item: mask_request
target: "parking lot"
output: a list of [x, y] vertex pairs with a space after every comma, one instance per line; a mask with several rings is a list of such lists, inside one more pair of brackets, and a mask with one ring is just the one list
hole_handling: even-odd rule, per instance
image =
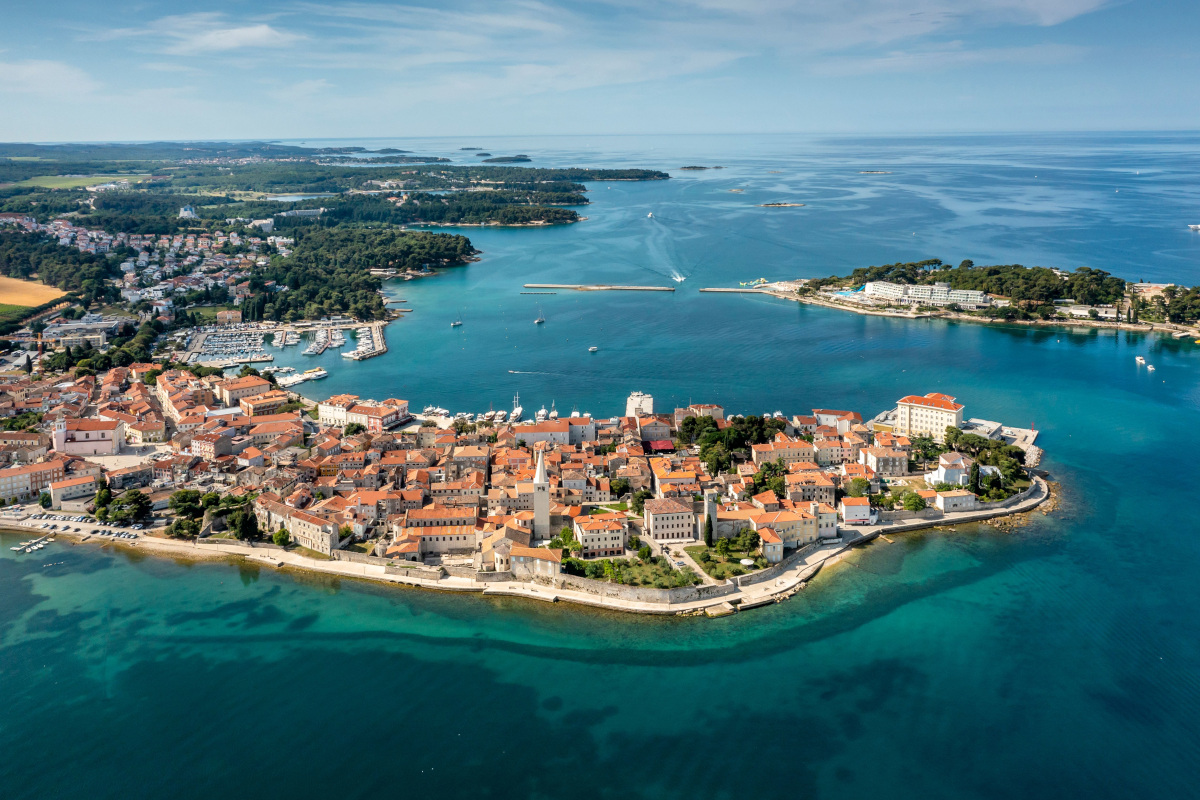
[[136, 540], [146, 528], [143, 524], [125, 525], [102, 522], [85, 515], [76, 515], [39, 511], [24, 519], [3, 521], [29, 530], [39, 536], [58, 533], [62, 534], [83, 535], [88, 534], [116, 539]]

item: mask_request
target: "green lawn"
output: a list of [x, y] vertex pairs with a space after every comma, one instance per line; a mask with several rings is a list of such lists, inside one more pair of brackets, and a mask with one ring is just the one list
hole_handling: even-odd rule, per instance
[[211, 324], [215, 322], [217, 312], [222, 311], [239, 309], [239, 305], [224, 305], [198, 306], [186, 310], [190, 314], [196, 317], [199, 324]]
[[13, 186], [35, 186], [45, 188], [58, 189], [77, 188], [124, 179], [133, 182], [150, 177], [149, 174], [118, 174], [110, 175], [71, 176], [57, 175], [36, 176], [10, 185]]

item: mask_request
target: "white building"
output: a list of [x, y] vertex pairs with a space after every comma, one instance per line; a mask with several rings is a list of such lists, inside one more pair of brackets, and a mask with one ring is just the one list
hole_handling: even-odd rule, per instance
[[946, 429], [948, 426], [961, 427], [963, 422], [963, 405], [956, 403], [954, 397], [939, 393], [930, 393], [924, 396], [909, 395], [899, 400], [895, 415], [894, 433], [910, 437], [915, 436], [928, 436], [939, 442], [944, 442]]
[[665, 542], [690, 541], [695, 539], [695, 514], [690, 505], [671, 498], [664, 499], [649, 499], [644, 504], [644, 530], [654, 541]]
[[974, 290], [954, 290], [947, 283], [923, 284], [900, 284], [878, 281], [866, 283], [864, 291], [868, 298], [882, 302], [921, 306], [942, 306], [957, 305], [963, 308], [972, 310], [987, 307], [991, 301], [986, 293]]
[[125, 438], [123, 421], [118, 421], [87, 419], [60, 419], [55, 422], [53, 435], [54, 451], [75, 455], [114, 455], [120, 453], [121, 445]]

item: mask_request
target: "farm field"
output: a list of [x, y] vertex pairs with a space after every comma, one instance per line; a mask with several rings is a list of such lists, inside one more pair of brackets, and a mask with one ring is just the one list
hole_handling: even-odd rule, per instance
[[33, 186], [56, 189], [76, 188], [124, 179], [134, 182], [150, 177], [149, 174], [115, 174], [111, 175], [100, 175], [78, 176], [50, 175], [38, 176], [14, 183], [9, 186]]
[[0, 276], [0, 307], [9, 306], [18, 306], [29, 307], [41, 305], [64, 295], [65, 293], [54, 287], [35, 282]]

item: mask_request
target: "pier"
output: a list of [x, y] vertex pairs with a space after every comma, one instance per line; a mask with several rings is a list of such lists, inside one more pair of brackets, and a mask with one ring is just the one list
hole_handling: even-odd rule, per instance
[[646, 291], [675, 292], [675, 287], [623, 285], [593, 284], [588, 285], [582, 284], [524, 284], [523, 289], [559, 289], [583, 291]]
[[751, 288], [744, 288], [740, 287], [736, 288], [716, 287], [704, 288], [699, 289], [700, 292], [719, 293], [756, 293], [769, 294], [769, 291], [757, 287]]

